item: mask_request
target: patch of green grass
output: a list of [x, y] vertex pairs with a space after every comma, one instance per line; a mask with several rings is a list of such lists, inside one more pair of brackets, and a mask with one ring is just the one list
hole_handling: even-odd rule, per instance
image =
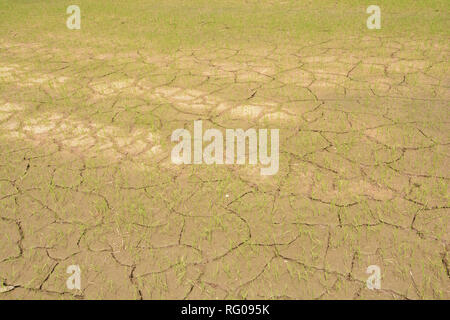
[[409, 0], [390, 1], [386, 0], [377, 1], [382, 13], [382, 29], [374, 31], [366, 28], [367, 8], [373, 2], [350, 0], [336, 2], [324, 1], [285, 1], [195, 0], [176, 0], [94, 1], [80, 0], [75, 3], [81, 8], [81, 30], [77, 31], [68, 30], [65, 25], [67, 17], [66, 9], [74, 1], [59, 1], [55, 2], [19, 0], [14, 2], [6, 1], [0, 2], [0, 28], [7, 37], [29, 41], [50, 42], [69, 47], [83, 44], [92, 47], [101, 47], [109, 43], [109, 47], [147, 47], [170, 52], [179, 48], [218, 47], [234, 47], [238, 45], [258, 46], [270, 44], [304, 44], [306, 40], [345, 38], [362, 34], [391, 36], [426, 37], [433, 35], [447, 37], [450, 24], [447, 18], [450, 7], [449, 2], [444, 0], [417, 1]]

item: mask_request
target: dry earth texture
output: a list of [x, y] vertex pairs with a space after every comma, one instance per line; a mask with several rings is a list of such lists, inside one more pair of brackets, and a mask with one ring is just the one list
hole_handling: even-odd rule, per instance
[[[449, 251], [450, 247], [448, 187], [450, 147], [449, 100], [449, 1], [378, 1], [382, 11], [382, 30], [367, 30], [366, 1], [76, 1], [12, 1], [0, 0], [0, 299], [120, 299], [450, 299]], [[260, 176], [259, 165], [176, 165], [171, 162], [171, 133], [179, 127], [192, 131], [194, 120], [203, 120], [203, 128], [280, 128], [280, 171], [274, 176]], [[81, 30], [68, 30], [66, 8], [73, 3], [81, 7]], [[368, 290], [366, 268], [372, 264], [381, 267], [381, 290]], [[81, 290], [66, 288], [67, 266], [81, 266]]]

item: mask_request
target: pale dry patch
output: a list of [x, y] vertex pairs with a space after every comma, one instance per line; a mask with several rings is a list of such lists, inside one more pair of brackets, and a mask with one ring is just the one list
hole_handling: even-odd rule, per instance
[[5, 134], [4, 133], [4, 137], [8, 138], [17, 139], [25, 139], [26, 137], [26, 135], [24, 133], [15, 131], [11, 131], [9, 132]]
[[85, 126], [80, 123], [79, 122], [79, 126], [75, 127], [74, 127], [72, 131], [74, 135], [82, 135], [87, 134], [91, 132], [91, 128]]
[[[234, 119], [257, 119], [266, 111], [276, 107], [277, 103], [267, 102], [263, 102], [256, 104], [243, 105], [235, 107], [216, 96], [210, 95], [203, 91], [192, 89], [185, 89], [178, 87], [162, 86], [157, 88], [152, 92], [146, 92], [138, 87], [129, 87], [122, 91], [122, 92], [140, 96], [144, 96], [155, 100], [162, 99], [173, 104], [175, 108], [182, 112], [198, 114], [205, 114], [214, 110], [215, 115], [219, 115], [226, 111]], [[115, 82], [110, 85], [106, 84], [96, 84], [91, 87], [100, 94], [106, 95], [114, 92], [132, 84], [133, 80], [131, 79], [126, 82]], [[266, 120], [274, 121], [281, 120], [294, 120], [295, 118], [283, 112], [275, 112], [266, 116]], [[101, 96], [97, 96], [95, 100], [103, 98]]]
[[301, 58], [301, 61], [307, 63], [327, 63], [334, 62], [336, 61], [338, 57], [332, 56], [323, 56], [319, 55], [317, 56], [313, 56]]
[[195, 99], [196, 98], [189, 95], [182, 93], [181, 93], [173, 96], [172, 97], [173, 99], [181, 101], [191, 101]]
[[92, 89], [98, 93], [102, 94], [103, 95], [109, 95], [114, 93], [115, 92], [128, 87], [133, 84], [135, 80], [133, 79], [125, 79], [127, 80], [116, 81], [109, 83], [99, 83], [92, 85]]
[[0, 78], [8, 78], [12, 76], [12, 72], [13, 68], [7, 67], [0, 67]]
[[16, 121], [9, 121], [3, 124], [2, 123], [2, 128], [9, 131], [16, 130], [20, 127], [20, 123]]
[[231, 105], [225, 102], [224, 102], [217, 104], [217, 107], [215, 107], [214, 111], [216, 114], [220, 114], [228, 110], [232, 107]]
[[56, 126], [56, 122], [60, 119], [61, 119], [60, 115], [51, 115], [47, 118], [43, 117], [40, 117], [36, 119], [31, 119], [24, 121], [24, 123], [23, 130], [28, 134], [39, 135], [47, 132], [53, 130]]
[[275, 112], [269, 113], [261, 117], [260, 121], [263, 122], [267, 121], [276, 123], [282, 121], [295, 121], [296, 117], [288, 114], [284, 112], [279, 111]]
[[126, 95], [139, 96], [147, 96], [147, 91], [137, 86], [133, 86], [131, 87], [125, 88], [125, 89], [121, 91]]
[[234, 76], [234, 74], [232, 71], [228, 71], [220, 69], [214, 68], [210, 68], [210, 69], [202, 71], [201, 74], [201, 75], [209, 77], [225, 78], [229, 78]]
[[269, 76], [274, 75], [276, 72], [276, 68], [269, 66], [253, 66], [252, 69], [261, 74]]
[[209, 112], [212, 108], [212, 106], [204, 104], [198, 103], [190, 103], [192, 104], [184, 103], [179, 103], [175, 106], [182, 111], [188, 112], [201, 113], [205, 113]]
[[2, 105], [0, 105], [0, 111], [5, 112], [11, 112], [20, 111], [24, 109], [23, 107], [17, 104], [11, 103], [6, 103]]
[[330, 82], [318, 80], [314, 81], [309, 87], [312, 91], [315, 88], [325, 88], [327, 89], [332, 88], [336, 88], [336, 84]]
[[246, 71], [241, 71], [236, 73], [237, 82], [264, 82], [269, 80], [272, 79], [268, 76], [257, 72], [245, 70]]
[[150, 152], [154, 155], [161, 154], [163, 151], [162, 147], [160, 146], [162, 145], [157, 145], [153, 146], [150, 150]]
[[[163, 169], [167, 170], [176, 174], [181, 174], [185, 168], [186, 170], [186, 168], [191, 165], [178, 165], [173, 163], [169, 157], [160, 163], [159, 166]], [[152, 153], [149, 153], [149, 155], [152, 155]]]
[[114, 90], [107, 84], [97, 84], [98, 85], [94, 85], [92, 88], [99, 93], [104, 95], [108, 95], [114, 93]]
[[72, 139], [63, 142], [66, 146], [71, 147], [87, 147], [89, 148], [94, 146], [95, 144], [95, 140], [93, 137], [87, 136], [83, 136]]
[[108, 53], [106, 54], [99, 54], [95, 56], [94, 55], [94, 59], [103, 60], [112, 60], [114, 58], [114, 54]]
[[0, 67], [0, 73], [5, 72], [7, 72], [13, 70], [13, 68], [9, 67]]
[[276, 78], [277, 80], [287, 84], [293, 84], [306, 87], [312, 84], [314, 80], [314, 75], [310, 72], [305, 71], [300, 69], [296, 69], [292, 70], [286, 71], [279, 73]]
[[208, 112], [216, 105], [220, 104], [222, 102], [219, 98], [209, 95], [205, 92], [199, 90], [191, 89], [186, 90], [178, 87], [171, 87], [166, 86], [162, 87], [159, 87], [155, 89], [154, 93], [149, 96], [154, 99], [162, 98], [174, 104], [175, 107], [183, 112], [204, 113]]
[[179, 88], [171, 87], [163, 86], [165, 87], [160, 87], [156, 88], [154, 92], [163, 96], [164, 97], [168, 97], [182, 90]]
[[425, 60], [403, 60], [389, 64], [388, 68], [388, 72], [403, 73], [407, 73], [414, 72], [420, 70], [422, 70], [429, 65], [429, 62]]
[[[92, 149], [92, 152], [102, 151], [102, 156], [108, 156], [117, 158], [124, 154], [137, 155], [149, 151], [149, 156], [153, 157], [163, 152], [161, 145], [159, 144], [160, 136], [156, 133], [150, 133], [143, 129], [138, 129], [128, 132], [118, 127], [112, 126], [103, 126], [97, 123], [86, 123], [82, 121], [66, 119], [62, 114], [46, 114], [34, 119], [25, 120], [21, 130], [19, 122], [8, 122], [0, 125], [0, 128], [4, 129], [8, 131], [4, 136], [8, 138], [21, 138], [32, 143], [39, 143], [46, 140], [54, 142], [66, 148], [70, 149], [87, 150]], [[95, 156], [88, 152], [87, 156]]]
[[46, 133], [50, 131], [55, 128], [55, 124], [48, 124], [46, 125], [36, 125], [32, 126], [28, 125], [23, 127], [23, 130], [31, 132], [33, 134], [41, 134]]
[[99, 136], [101, 138], [109, 138], [114, 136], [115, 132], [114, 128], [110, 126], [106, 126], [97, 131], [97, 136]]
[[49, 81], [52, 79], [48, 76], [41, 76], [43, 77], [30, 78], [28, 79], [28, 83], [33, 84], [41, 84]]
[[0, 293], [5, 293], [14, 289], [16, 287], [12, 286], [0, 286]]
[[21, 87], [32, 87], [38, 85], [50, 84], [53, 87], [58, 87], [66, 82], [69, 78], [70, 77], [59, 76], [61, 77], [53, 77], [49, 75], [36, 73], [31, 76], [26, 78], [17, 84]]
[[135, 80], [133, 79], [126, 79], [128, 80], [116, 81], [111, 83], [111, 87], [114, 89], [119, 90], [127, 87], [134, 83]]
[[236, 72], [240, 70], [245, 70], [247, 67], [247, 65], [242, 63], [229, 61], [225, 61], [217, 62], [218, 61], [214, 62], [214, 66], [219, 70], [221, 70], [227, 72]]
[[148, 144], [142, 141], [142, 140], [139, 140], [135, 141], [126, 147], [124, 149], [127, 154], [133, 155], [137, 155], [142, 153], [148, 148]]
[[5, 64], [4, 66], [0, 67], [0, 72], [7, 71], [19, 71], [20, 65], [16, 64]]
[[134, 139], [134, 137], [132, 136], [128, 136], [124, 137], [115, 137], [115, 140], [116, 142], [120, 147], [128, 145], [132, 143]]
[[11, 72], [0, 72], [0, 80], [3, 81], [10, 82], [15, 80], [15, 78]]
[[19, 70], [20, 66], [16, 64], [9, 64], [1, 67], [0, 68], [0, 81], [7, 81], [5, 82], [13, 81], [17, 80], [17, 75], [22, 73], [22, 70]]
[[184, 90], [184, 91], [173, 96], [171, 97], [176, 100], [186, 101], [190, 101], [195, 100], [207, 94], [203, 92], [198, 90]]
[[60, 83], [64, 83], [70, 78], [62, 76], [57, 78], [56, 77], [56, 81]]
[[265, 109], [264, 107], [255, 105], [241, 105], [243, 106], [238, 106], [232, 109], [229, 113], [232, 118], [248, 118], [255, 119], [259, 117]]
[[213, 105], [217, 105], [223, 102], [222, 101], [220, 98], [210, 95], [208, 95], [203, 97], [205, 103]]
[[9, 118], [10, 116], [11, 118], [11, 114], [7, 113], [0, 113], [0, 121], [3, 121]]

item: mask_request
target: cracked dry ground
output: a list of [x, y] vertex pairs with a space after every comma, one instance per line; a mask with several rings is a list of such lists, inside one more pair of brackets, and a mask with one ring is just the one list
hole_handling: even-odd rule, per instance
[[[178, 50], [175, 54], [163, 55], [147, 50], [128, 51], [120, 49], [114, 54], [102, 54], [92, 49], [72, 49], [70, 56], [65, 51], [32, 43], [2, 42], [0, 48], [0, 265], [1, 299], [28, 298], [222, 299], [239, 298], [342, 298], [449, 299], [449, 221], [448, 174], [450, 150], [448, 47], [430, 40], [364, 37], [305, 43], [303, 47], [252, 49]], [[260, 176], [258, 166], [173, 165], [170, 160], [172, 130], [183, 127], [192, 131], [193, 121], [200, 119], [209, 128], [280, 128], [280, 171], [274, 176]], [[378, 265], [382, 273], [381, 291], [366, 289], [367, 266]], [[68, 290], [66, 285], [68, 265], [80, 265], [82, 290]]]

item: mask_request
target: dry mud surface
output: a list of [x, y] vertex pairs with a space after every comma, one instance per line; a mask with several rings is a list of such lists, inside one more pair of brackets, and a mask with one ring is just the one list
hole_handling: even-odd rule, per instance
[[[1, 299], [30, 298], [94, 299], [107, 298], [144, 299], [228, 299], [232, 298], [277, 299], [446, 299], [450, 298], [449, 252], [450, 246], [448, 189], [450, 146], [448, 48], [431, 40], [366, 37], [328, 40], [293, 48], [182, 50], [167, 56], [141, 49], [134, 52], [118, 49], [114, 54], [74, 48], [70, 52], [29, 43], [0, 42], [0, 271]], [[171, 132], [177, 128], [192, 130], [194, 120], [202, 120], [205, 128], [280, 128], [280, 170], [275, 176], [260, 176], [257, 165], [175, 165], [170, 162]], [[382, 273], [381, 290], [366, 289], [366, 268], [378, 264]], [[66, 268], [71, 265], [80, 265], [82, 290], [68, 290]]]

